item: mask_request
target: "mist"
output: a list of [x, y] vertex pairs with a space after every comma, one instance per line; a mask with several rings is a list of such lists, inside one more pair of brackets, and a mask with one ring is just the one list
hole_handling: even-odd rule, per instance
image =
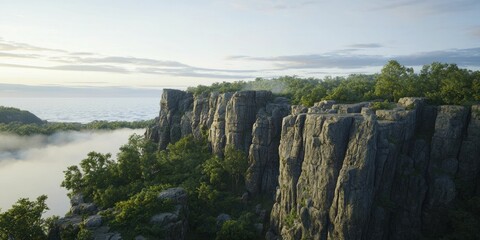
[[68, 211], [70, 207], [66, 189], [59, 187], [64, 177], [63, 171], [69, 166], [78, 164], [82, 159], [86, 158], [89, 152], [94, 151], [105, 153], [110, 153], [114, 156], [118, 153], [119, 147], [128, 142], [128, 137], [133, 134], [143, 134], [144, 130], [142, 129], [133, 130], [129, 129], [119, 129], [121, 130], [106, 131], [62, 132], [49, 136], [21, 136], [0, 134], [0, 207], [4, 212], [8, 209], [20, 198], [29, 198], [33, 200], [40, 195], [44, 194], [48, 195], [47, 204], [50, 209], [44, 216], [58, 215], [62, 216]]

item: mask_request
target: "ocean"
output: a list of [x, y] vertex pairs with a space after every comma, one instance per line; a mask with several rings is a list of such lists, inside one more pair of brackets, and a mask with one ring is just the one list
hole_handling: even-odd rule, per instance
[[[93, 151], [104, 153], [112, 153], [114, 160], [120, 147], [126, 143], [132, 134], [143, 134], [145, 129], [120, 129], [112, 131], [59, 132], [51, 136], [19, 136], [0, 133], [0, 188], [3, 192], [0, 196], [0, 209], [5, 212], [20, 198], [29, 198], [33, 200], [44, 193], [48, 196], [47, 203], [49, 209], [44, 216], [58, 215], [63, 217], [70, 207], [66, 189], [59, 187], [64, 177], [64, 172], [68, 166], [79, 164], [81, 160], [87, 157], [88, 152]], [[0, 98], [0, 105], [19, 108], [33, 113], [42, 119], [52, 122], [78, 122], [85, 123], [95, 120], [120, 121], [131, 121], [152, 119], [158, 115], [159, 109], [159, 98]]]
[[86, 123], [96, 120], [119, 121], [133, 121], [153, 119], [158, 115], [160, 108], [159, 104], [160, 97], [156, 98], [0, 98], [0, 106], [13, 107], [29, 111], [36, 115], [43, 120], [51, 122], [75, 122]]

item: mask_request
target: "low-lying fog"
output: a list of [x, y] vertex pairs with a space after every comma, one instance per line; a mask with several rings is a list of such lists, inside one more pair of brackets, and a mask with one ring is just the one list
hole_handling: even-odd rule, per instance
[[59, 187], [64, 177], [63, 171], [69, 166], [78, 164], [82, 159], [86, 158], [88, 152], [93, 151], [104, 153], [112, 153], [112, 156], [116, 156], [119, 147], [127, 142], [129, 136], [133, 134], [143, 134], [144, 130], [140, 129], [135, 130], [127, 129], [110, 131], [72, 132], [63, 132], [55, 134], [51, 136], [20, 136], [0, 134], [0, 207], [4, 212], [8, 209], [20, 198], [29, 198], [33, 200], [44, 193], [48, 196], [47, 203], [50, 210], [45, 214], [46, 216], [55, 215], [63, 216], [69, 209], [69, 201], [66, 189]]

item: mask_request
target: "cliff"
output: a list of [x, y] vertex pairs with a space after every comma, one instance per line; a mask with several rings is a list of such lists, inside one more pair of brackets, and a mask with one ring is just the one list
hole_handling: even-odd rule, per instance
[[440, 234], [444, 229], [446, 212], [459, 198], [476, 196], [480, 192], [478, 181], [480, 169], [480, 104], [471, 107], [455, 106], [429, 106], [420, 98], [402, 98], [392, 110], [373, 110], [372, 103], [337, 104], [333, 101], [323, 101], [310, 108], [289, 105], [287, 99], [273, 97], [269, 91], [246, 91], [222, 94], [214, 93], [195, 96], [179, 90], [164, 90], [161, 101], [161, 111], [156, 125], [147, 130], [146, 137], [158, 143], [160, 149], [165, 149], [167, 145], [189, 134], [199, 137], [207, 135], [213, 152], [221, 156], [227, 144], [248, 153], [249, 165], [245, 185], [250, 194], [274, 194], [275, 202], [270, 215], [270, 226], [266, 239], [418, 239], [433, 232]]
[[289, 107], [288, 100], [284, 98], [274, 98], [270, 91], [245, 91], [221, 94], [217, 93], [194, 95], [180, 90], [164, 89], [160, 104], [161, 109], [156, 125], [148, 129], [146, 133], [147, 138], [157, 142], [160, 149], [165, 149], [169, 143], [174, 143], [182, 137], [191, 134], [197, 138], [208, 136], [212, 151], [221, 157], [226, 146], [231, 145], [248, 154], [249, 162], [246, 187], [251, 194], [264, 193], [274, 193], [277, 183], [279, 171], [278, 164], [279, 160], [278, 151], [282, 118], [289, 114]]
[[267, 239], [418, 239], [422, 236], [434, 236], [448, 229], [446, 225], [447, 211], [459, 195], [477, 195], [479, 170], [480, 124], [479, 104], [470, 108], [461, 106], [427, 106], [421, 98], [402, 98], [393, 110], [379, 110], [375, 112], [368, 108], [368, 103], [352, 105], [333, 105], [331, 109], [312, 110], [306, 114], [291, 115], [283, 119], [281, 142], [279, 147], [280, 161], [280, 174], [275, 203], [271, 215], [271, 230], [267, 235]]

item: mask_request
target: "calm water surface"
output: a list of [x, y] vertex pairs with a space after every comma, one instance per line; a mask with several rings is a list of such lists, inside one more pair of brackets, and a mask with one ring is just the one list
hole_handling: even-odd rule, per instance
[[0, 98], [0, 105], [19, 108], [23, 110], [28, 110], [42, 119], [52, 122], [79, 122], [84, 123], [96, 120], [119, 121], [132, 121], [152, 119], [159, 115], [159, 105], [160, 97], [158, 98]]

